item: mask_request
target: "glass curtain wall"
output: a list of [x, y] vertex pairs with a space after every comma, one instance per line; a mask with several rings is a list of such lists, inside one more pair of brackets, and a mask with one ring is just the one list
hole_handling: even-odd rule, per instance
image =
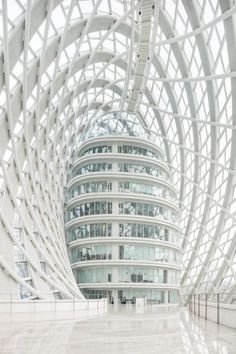
[[159, 303], [176, 303], [181, 269], [181, 259], [182, 255], [181, 244], [182, 235], [178, 225], [180, 213], [177, 203], [177, 198], [175, 189], [171, 183], [171, 172], [165, 161], [161, 148], [152, 143], [150, 136], [138, 124], [137, 116], [131, 114], [127, 115], [125, 120], [122, 113], [109, 114], [102, 118], [87, 133], [74, 161], [68, 183], [66, 217], [67, 239], [71, 263], [78, 285], [86, 297], [91, 298], [107, 296], [110, 302], [117, 303], [124, 303], [135, 302], [137, 297], [144, 297], [147, 301]]

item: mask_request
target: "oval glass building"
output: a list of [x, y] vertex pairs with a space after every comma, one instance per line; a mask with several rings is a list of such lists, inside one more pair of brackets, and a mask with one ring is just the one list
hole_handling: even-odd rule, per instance
[[171, 182], [171, 171], [165, 162], [162, 150], [152, 142], [151, 136], [145, 132], [137, 117], [133, 114], [122, 112], [112, 112], [102, 116], [91, 124], [84, 137], [72, 166], [68, 186], [67, 219], [66, 227], [69, 252], [73, 271], [79, 287], [84, 295], [88, 298], [97, 298], [107, 296], [111, 303], [135, 303], [137, 298], [144, 298], [153, 303], [177, 303], [181, 268], [181, 234], [178, 224], [180, 211], [177, 204], [176, 192]]

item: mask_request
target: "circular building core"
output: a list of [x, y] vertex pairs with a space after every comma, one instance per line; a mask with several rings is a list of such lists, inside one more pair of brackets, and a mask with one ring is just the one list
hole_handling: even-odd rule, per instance
[[113, 112], [104, 115], [92, 122], [84, 135], [83, 141], [73, 162], [67, 189], [66, 228], [69, 253], [73, 271], [79, 287], [86, 298], [96, 298], [107, 297], [110, 303], [135, 303], [137, 298], [145, 298], [147, 302], [160, 304], [165, 303], [178, 303], [178, 293], [180, 285], [181, 259], [182, 254], [181, 245], [181, 231], [178, 225], [180, 212], [177, 201], [176, 191], [172, 184], [171, 172], [166, 162], [161, 148], [156, 146], [149, 135], [141, 124], [137, 116], [124, 112]]

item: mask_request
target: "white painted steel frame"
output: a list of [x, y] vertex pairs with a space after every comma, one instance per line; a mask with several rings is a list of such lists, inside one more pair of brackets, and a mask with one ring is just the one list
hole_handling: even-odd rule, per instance
[[[67, 170], [86, 123], [100, 111], [134, 108], [146, 125], [156, 136], [156, 143], [163, 146], [173, 173], [183, 214], [182, 227], [185, 233], [184, 273], [182, 279], [182, 293], [187, 294], [195, 292], [236, 291], [236, 243], [235, 239], [236, 225], [236, 157], [236, 58], [235, 19], [236, 5], [234, 0], [166, 0], [150, 1], [88, 0], [87, 5], [91, 5], [92, 11], [88, 14], [83, 6], [84, 1], [28, 0], [25, 6], [19, 0], [3, 1], [0, 13], [3, 30], [0, 34], [0, 176], [1, 264], [0, 279], [6, 292], [16, 293], [18, 284], [22, 284], [36, 296], [50, 292], [49, 283], [66, 297], [79, 295], [70, 267], [65, 245], [64, 226], [64, 188]], [[13, 257], [13, 243], [25, 254], [33, 282], [32, 287], [16, 274]], [[13, 215], [18, 214], [24, 239], [23, 246], [15, 237]], [[41, 271], [37, 250], [42, 254], [50, 270], [49, 275]], [[150, 60], [140, 63], [137, 59], [137, 53]], [[140, 85], [141, 94], [134, 96], [137, 81]], [[36, 241], [34, 229], [40, 234], [41, 245]], [[231, 295], [226, 295], [225, 301], [231, 302]], [[58, 17], [57, 23], [54, 14]]]

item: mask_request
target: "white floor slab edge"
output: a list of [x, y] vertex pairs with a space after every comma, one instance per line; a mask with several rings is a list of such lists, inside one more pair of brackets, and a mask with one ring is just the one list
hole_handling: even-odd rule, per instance
[[205, 320], [183, 310], [177, 311], [169, 309], [148, 306], [144, 307], [139, 307], [123, 305], [118, 307], [111, 307], [106, 315], [100, 315], [93, 319], [69, 321], [62, 320], [52, 321], [14, 321], [0, 322], [0, 354], [7, 354], [92, 354], [157, 354], [172, 354], [189, 353], [200, 354], [236, 354], [236, 333], [234, 329]]

